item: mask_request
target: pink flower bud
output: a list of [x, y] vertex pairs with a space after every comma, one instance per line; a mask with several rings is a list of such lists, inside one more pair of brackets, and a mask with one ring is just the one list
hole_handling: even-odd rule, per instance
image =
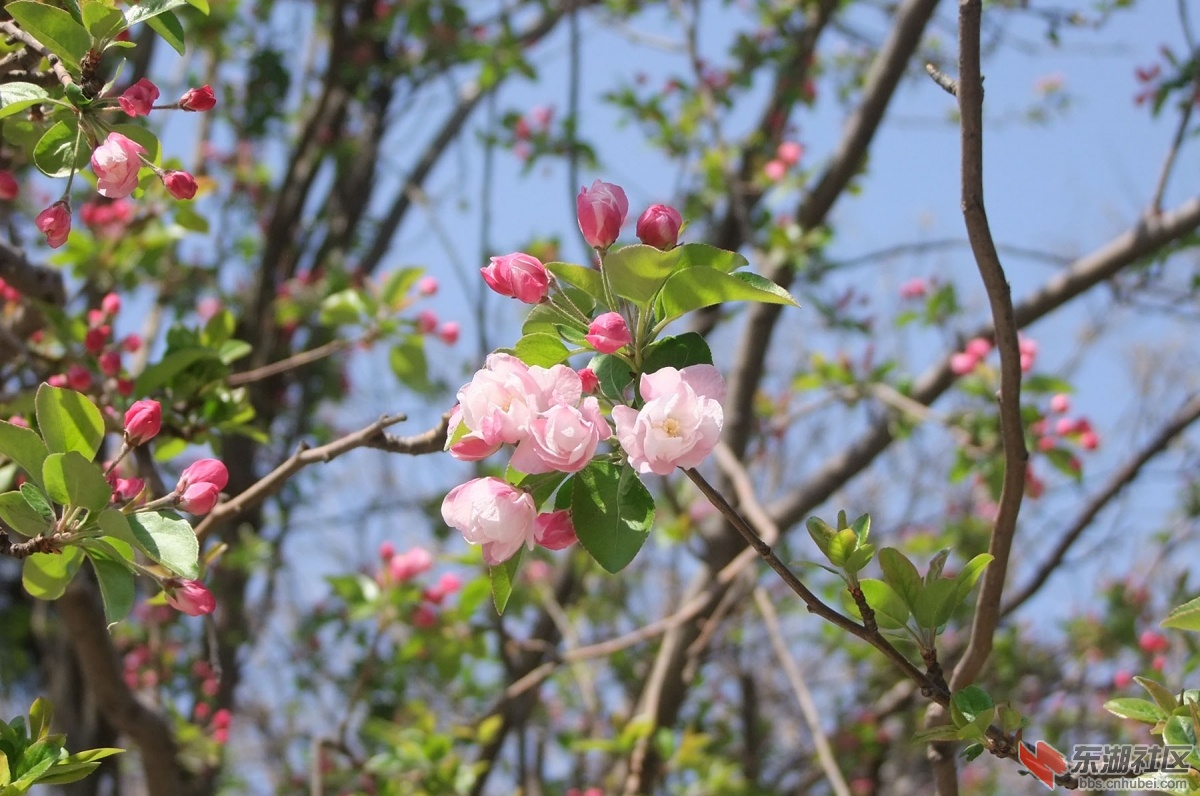
[[1064, 393], [1060, 393], [1053, 396], [1050, 402], [1050, 408], [1052, 412], [1059, 414], [1063, 414], [1070, 411], [1070, 396]]
[[67, 377], [63, 374], [55, 374], [47, 378], [46, 383], [50, 386], [60, 388], [67, 387]]
[[189, 466], [182, 472], [175, 491], [185, 491], [188, 486], [200, 483], [211, 483], [219, 490], [224, 488], [228, 482], [228, 472], [226, 467], [221, 461], [214, 459], [201, 459]]
[[180, 108], [185, 111], [200, 112], [211, 110], [216, 104], [215, 94], [209, 85], [205, 85], [199, 88], [193, 88], [184, 93], [179, 101]]
[[129, 353], [136, 353], [142, 348], [142, 341], [139, 335], [135, 334], [130, 334], [124, 338], [121, 345], [124, 350]]
[[584, 368], [578, 372], [581, 382], [583, 392], [589, 394], [595, 393], [599, 386], [598, 382], [598, 378], [595, 372], [590, 368]]
[[1113, 676], [1113, 684], [1114, 688], [1121, 689], [1125, 688], [1133, 682], [1133, 675], [1128, 670], [1120, 669], [1115, 672]]
[[449, 321], [442, 324], [438, 331], [438, 334], [441, 340], [448, 345], [453, 345], [458, 341], [460, 334], [460, 323], [453, 321]]
[[423, 604], [418, 606], [413, 610], [412, 621], [413, 626], [419, 629], [429, 629], [435, 626], [437, 621], [437, 614], [430, 606]]
[[125, 113], [132, 117], [149, 115], [154, 102], [161, 94], [155, 84], [146, 78], [142, 78], [124, 92], [118, 99], [118, 103]]
[[116, 384], [117, 393], [124, 397], [128, 397], [133, 394], [134, 386], [133, 380], [118, 378]]
[[111, 333], [111, 328], [106, 325], [97, 328], [89, 329], [86, 334], [84, 344], [85, 350], [90, 354], [97, 355], [102, 351], [106, 344]]
[[110, 318], [119, 313], [121, 305], [121, 300], [118, 294], [110, 292], [104, 296], [101, 302], [101, 310]]
[[132, 446], [137, 446], [143, 444], [156, 436], [161, 429], [162, 415], [162, 410], [159, 402], [151, 399], [143, 399], [134, 403], [125, 413], [125, 441]]
[[219, 499], [220, 489], [213, 484], [204, 482], [189, 485], [178, 495], [176, 505], [182, 510], [198, 516], [206, 514], [215, 507]]
[[918, 277], [906, 282], [901, 285], [899, 290], [901, 298], [907, 300], [922, 298], [927, 295], [929, 284], [926, 279]]
[[1074, 433], [1075, 427], [1075, 421], [1070, 418], [1063, 417], [1056, 421], [1055, 428], [1055, 432], [1060, 435], [1065, 436]]
[[443, 573], [433, 587], [426, 590], [422, 595], [423, 599], [436, 605], [440, 605], [444, 601], [446, 597], [458, 591], [462, 585], [462, 581], [460, 577], [453, 573]]
[[538, 258], [520, 252], [491, 258], [490, 264], [481, 270], [484, 279], [490, 288], [501, 295], [515, 298], [527, 304], [538, 304], [545, 298], [549, 290], [549, 274]]
[[674, 248], [677, 244], [679, 232], [682, 225], [682, 217], [676, 209], [667, 205], [655, 204], [646, 209], [639, 218], [636, 225], [636, 234], [642, 242], [665, 251]]
[[0, 200], [7, 201], [15, 200], [19, 193], [19, 186], [14, 176], [10, 171], [4, 170], [0, 170]]
[[191, 616], [199, 616], [209, 614], [215, 610], [216, 602], [211, 592], [199, 581], [173, 578], [162, 581], [168, 604], [180, 611]]
[[389, 571], [394, 582], [405, 582], [429, 570], [433, 565], [433, 557], [428, 551], [420, 547], [416, 547], [394, 556], [389, 561]]
[[418, 313], [416, 320], [416, 329], [419, 334], [428, 334], [434, 331], [438, 325], [438, 319], [436, 314], [431, 310], [426, 309]]
[[380, 545], [378, 554], [381, 560], [386, 562], [391, 560], [395, 554], [395, 546], [389, 541], [385, 541]]
[[439, 286], [439, 282], [435, 277], [429, 276], [425, 276], [420, 279], [417, 284], [417, 292], [423, 296], [432, 296], [437, 293]]
[[624, 192], [619, 186], [596, 180], [590, 188], [582, 188], [577, 198], [577, 212], [580, 229], [587, 243], [594, 248], [601, 250], [607, 249], [617, 238], [628, 214], [628, 201]]
[[178, 200], [191, 200], [197, 192], [197, 183], [193, 176], [185, 171], [166, 171], [161, 174], [162, 182], [172, 196]]
[[972, 373], [979, 361], [969, 353], [956, 353], [950, 357], [950, 368], [953, 374], [961, 376]]
[[603, 354], [610, 354], [614, 353], [630, 343], [632, 338], [625, 320], [619, 313], [611, 312], [598, 316], [589, 326], [588, 334], [584, 337], [594, 349]]
[[139, 478], [134, 478], [126, 479], [118, 477], [113, 485], [113, 501], [127, 501], [132, 500], [138, 496], [144, 488], [144, 480]]
[[965, 348], [965, 352], [971, 355], [977, 360], [981, 360], [988, 356], [992, 348], [992, 343], [983, 338], [975, 338], [968, 342]]
[[577, 536], [574, 528], [570, 511], [566, 510], [561, 510], [548, 513], [539, 514], [535, 521], [535, 539], [538, 544], [550, 550], [561, 550], [577, 542]]
[[1095, 432], [1089, 430], [1080, 434], [1079, 441], [1080, 446], [1086, 450], [1095, 450], [1099, 445], [1099, 437]]
[[1147, 653], [1161, 653], [1169, 650], [1169, 641], [1165, 635], [1150, 630], [1146, 630], [1139, 635], [1138, 644], [1141, 650]]
[[787, 166], [782, 160], [772, 159], [765, 164], [763, 170], [764, 175], [770, 182], [778, 182], [783, 179], [786, 174]]
[[92, 387], [92, 378], [90, 373], [87, 369], [80, 365], [75, 364], [68, 367], [66, 375], [67, 384], [70, 388], [79, 392], [86, 392]]
[[35, 225], [39, 231], [45, 234], [48, 245], [52, 248], [58, 248], [66, 242], [71, 228], [71, 217], [69, 205], [65, 200], [60, 200], [42, 211], [35, 217]]
[[779, 144], [776, 154], [776, 158], [787, 166], [795, 166], [804, 154], [804, 146], [794, 141], [784, 141]]
[[120, 133], [112, 132], [107, 137], [105, 142], [96, 147], [91, 156], [91, 165], [98, 179], [97, 191], [103, 196], [111, 198], [122, 198], [128, 196], [137, 187], [139, 170], [142, 164], [141, 157], [146, 151], [143, 147]]

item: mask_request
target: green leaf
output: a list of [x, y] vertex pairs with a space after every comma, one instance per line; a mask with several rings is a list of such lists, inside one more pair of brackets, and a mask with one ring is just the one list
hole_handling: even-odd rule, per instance
[[899, 629], [905, 627], [910, 615], [910, 610], [901, 598], [888, 584], [880, 580], [870, 579], [864, 579], [859, 583], [868, 604], [875, 612], [879, 627], [887, 629]]
[[836, 567], [842, 567], [850, 556], [856, 549], [858, 541], [856, 534], [850, 529], [847, 528], [837, 531], [829, 541], [829, 547], [827, 554], [829, 561]]
[[53, 705], [49, 700], [42, 697], [37, 697], [31, 706], [28, 714], [29, 724], [28, 730], [30, 739], [43, 740], [49, 732], [53, 711]]
[[957, 605], [954, 601], [955, 589], [954, 581], [940, 578], [924, 586], [913, 607], [913, 614], [920, 628], [936, 629], [947, 622]]
[[360, 292], [353, 289], [346, 289], [327, 296], [322, 302], [319, 317], [322, 324], [332, 326], [351, 325], [361, 323], [367, 320], [369, 316], [368, 308]]
[[[964, 719], [963, 723], [974, 723], [977, 718], [994, 709], [994, 702], [988, 693], [978, 686], [970, 685], [952, 695], [951, 703], [952, 715], [956, 710], [960, 718]], [[961, 725], [956, 716], [955, 723]]]
[[31, 429], [15, 425], [6, 421], [0, 421], [0, 453], [15, 461], [33, 481], [40, 484], [42, 464], [48, 452], [41, 438]]
[[513, 591], [513, 586], [520, 561], [524, 552], [524, 548], [518, 548], [517, 552], [509, 559], [496, 566], [489, 567], [489, 574], [491, 582], [493, 601], [498, 614], [503, 614]]
[[92, 45], [92, 39], [86, 28], [74, 19], [68, 12], [50, 5], [30, 0], [16, 0], [5, 5], [4, 9], [20, 24], [23, 29], [61, 58], [69, 70], [77, 73], [82, 59]]
[[43, 103], [49, 99], [49, 95], [46, 90], [35, 84], [23, 82], [13, 82], [0, 85], [0, 118], [8, 117], [35, 105]]
[[696, 267], [710, 267], [726, 273], [730, 273], [748, 265], [748, 260], [739, 253], [722, 249], [703, 243], [688, 243], [671, 250], [671, 254], [675, 256], [677, 269]]
[[70, 121], [59, 121], [45, 132], [34, 147], [33, 155], [35, 163], [42, 172], [52, 178], [66, 177], [84, 167], [88, 163], [89, 151], [74, 119]]
[[602, 395], [616, 402], [625, 403], [625, 392], [633, 381], [633, 370], [626, 361], [616, 356], [600, 354], [594, 357], [589, 365], [597, 377], [600, 391]]
[[127, 616], [133, 608], [135, 596], [134, 577], [127, 564], [116, 561], [96, 550], [91, 550], [88, 554], [99, 583], [107, 621], [110, 625], [119, 621]]
[[914, 608], [922, 588], [922, 580], [914, 564], [897, 549], [886, 546], [879, 551], [878, 557], [885, 581], [890, 585], [910, 609]]
[[56, 518], [48, 497], [41, 489], [29, 481], [20, 486], [20, 491], [24, 499], [29, 506], [41, 515], [45, 522], [50, 523], [54, 522]]
[[421, 277], [424, 273], [424, 269], [413, 267], [402, 267], [388, 274], [384, 281], [380, 293], [380, 301], [387, 308], [394, 311], [400, 309], [406, 301], [408, 292]]
[[85, 508], [93, 512], [101, 510], [107, 506], [112, 496], [111, 488], [99, 468], [75, 450], [47, 455], [43, 468], [43, 478], [49, 497], [59, 504]]
[[1104, 709], [1121, 718], [1135, 720], [1153, 725], [1166, 718], [1168, 714], [1153, 702], [1138, 698], [1116, 698], [1103, 703]]
[[593, 268], [575, 264], [560, 262], [553, 262], [545, 264], [546, 269], [561, 281], [578, 288], [596, 300], [602, 299], [603, 295], [602, 278], [600, 272]]
[[644, 373], [652, 373], [664, 367], [672, 367], [679, 369], [700, 364], [713, 364], [712, 352], [703, 336], [694, 331], [676, 336], [664, 338], [647, 348], [642, 367]]
[[799, 306], [793, 297], [785, 290], [766, 278], [750, 272], [727, 274], [714, 268], [694, 267], [673, 273], [667, 280], [658, 299], [659, 313], [662, 320], [670, 320], [697, 309], [729, 301], [748, 301]]
[[1168, 718], [1163, 729], [1163, 738], [1166, 745], [1175, 746], [1185, 746], [1190, 747], [1195, 746], [1197, 738], [1195, 729], [1190, 715], [1185, 715], [1180, 711]]
[[558, 336], [546, 333], [537, 332], [523, 336], [518, 340], [514, 348], [515, 356], [529, 366], [539, 366], [548, 368], [566, 361], [569, 357], [569, 352]]
[[594, 460], [574, 477], [572, 488], [572, 516], [579, 540], [588, 553], [608, 572], [617, 573], [631, 562], [646, 540], [654, 518], [654, 500], [631, 467]]
[[218, 357], [223, 364], [229, 365], [249, 355], [253, 351], [253, 347], [247, 342], [240, 340], [228, 340], [220, 344]]
[[126, 24], [130, 26], [148, 20], [165, 13], [172, 9], [188, 4], [188, 0], [145, 0], [132, 6], [125, 11]]
[[1171, 713], [1178, 707], [1178, 702], [1173, 694], [1162, 684], [1152, 679], [1139, 676], [1135, 676], [1133, 680], [1143, 687], [1152, 697], [1155, 703], [1159, 705], [1167, 715]]
[[953, 600], [955, 606], [961, 605], [966, 599], [969, 593], [984, 571], [994, 558], [991, 554], [981, 553], [972, 558], [954, 579], [955, 589]]
[[79, 547], [71, 545], [65, 548], [58, 554], [36, 553], [25, 559], [23, 566], [22, 580], [27, 593], [36, 598], [46, 600], [55, 600], [62, 596], [66, 588], [78, 570], [83, 558], [83, 552]]
[[174, 512], [142, 512], [126, 517], [139, 547], [152, 559], [184, 578], [195, 579], [199, 577], [199, 545], [191, 525]]
[[1160, 624], [1165, 628], [1172, 628], [1190, 631], [1200, 631], [1200, 596], [1172, 609]]
[[834, 537], [837, 533], [835, 529], [823, 520], [815, 516], [809, 518], [806, 523], [808, 531], [822, 553], [827, 557], [829, 556], [830, 546]]
[[938, 741], [957, 740], [959, 736], [959, 732], [958, 728], [950, 724], [945, 724], [915, 732], [912, 736], [912, 742], [918, 744], [925, 744]]
[[950, 553], [950, 549], [942, 549], [931, 559], [924, 578], [924, 583], [928, 585], [941, 577], [945, 564], [948, 559]]
[[96, 42], [111, 39], [127, 27], [124, 15], [119, 9], [101, 2], [86, 2], [82, 8], [83, 23]]
[[145, 157], [157, 165], [161, 164], [161, 144], [157, 136], [148, 128], [132, 123], [121, 123], [113, 126], [113, 130], [140, 145], [146, 150]]
[[428, 378], [428, 363], [423, 339], [419, 334], [407, 335], [393, 346], [389, 353], [389, 363], [393, 373], [402, 384], [417, 392], [428, 392], [434, 389]]
[[642, 244], [636, 244], [623, 247], [608, 254], [604, 260], [603, 267], [614, 293], [639, 305], [648, 306], [655, 296], [678, 266], [679, 256], [674, 251], [664, 252], [654, 247]]
[[118, 748], [97, 748], [70, 755], [57, 763], [49, 773], [42, 776], [39, 780], [39, 784], [47, 785], [68, 784], [84, 778], [99, 766], [99, 760], [126, 751]]
[[53, 527], [26, 500], [20, 491], [12, 491], [0, 494], [0, 518], [12, 529], [23, 536], [30, 538], [35, 537]]
[[146, 24], [174, 49], [181, 55], [186, 55], [185, 32], [176, 15], [169, 11], [162, 11], [159, 16], [146, 19]]
[[104, 423], [100, 412], [87, 397], [73, 390], [52, 387], [44, 383], [38, 387], [35, 399], [36, 414], [39, 428], [49, 451], [53, 453], [79, 452], [89, 461], [95, 457], [104, 434]]
[[847, 572], [853, 574], [860, 571], [873, 559], [875, 552], [874, 545], [868, 543], [864, 544], [860, 543], [858, 547], [847, 559], [842, 568]]
[[106, 537], [119, 540], [129, 545], [140, 547], [140, 543], [134, 534], [126, 515], [116, 508], [110, 508], [102, 511], [97, 515], [97, 522]]
[[208, 360], [218, 360], [217, 354], [210, 349], [201, 347], [190, 347], [177, 350], [165, 356], [163, 360], [145, 369], [138, 377], [135, 384], [135, 396], [141, 397], [158, 392], [179, 374], [196, 364]]

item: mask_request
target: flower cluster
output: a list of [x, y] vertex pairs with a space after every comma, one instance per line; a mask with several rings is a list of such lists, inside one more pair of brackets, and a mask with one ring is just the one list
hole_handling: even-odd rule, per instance
[[[518, 479], [477, 478], [452, 489], [442, 504], [442, 518], [471, 544], [482, 546], [484, 561], [493, 566], [513, 557], [522, 548], [563, 549], [578, 540], [572, 509], [527, 490], [527, 478], [563, 474], [552, 484], [557, 488], [596, 461], [626, 461], [637, 473], [667, 475], [677, 467], [694, 468], [715, 448], [721, 431], [724, 381], [712, 364], [689, 364], [679, 369], [661, 364], [649, 373], [640, 370], [642, 350], [654, 340], [643, 323], [634, 334], [629, 320], [648, 310], [612, 298], [621, 293], [604, 287], [605, 296], [593, 296], [595, 318], [585, 314], [563, 291], [551, 271], [534, 256], [519, 252], [494, 258], [480, 273], [493, 291], [532, 305], [547, 304], [550, 311], [569, 319], [576, 331], [565, 339], [582, 347], [561, 357], [592, 352], [624, 362], [641, 375], [637, 391], [622, 386], [602, 391], [594, 365], [576, 370], [561, 362], [546, 367], [528, 364], [513, 353], [494, 352], [457, 395], [458, 402], [450, 416], [447, 450], [461, 461], [479, 461], [511, 445], [510, 472], [522, 474]], [[630, 205], [622, 188], [598, 180], [577, 196], [578, 224], [585, 241], [600, 254], [601, 284], [605, 286], [604, 261], [625, 223]], [[652, 204], [638, 220], [637, 234], [645, 244], [666, 253], [676, 246], [683, 219], [675, 208]], [[621, 454], [601, 452], [601, 445], [615, 436], [608, 415], [615, 424]]]

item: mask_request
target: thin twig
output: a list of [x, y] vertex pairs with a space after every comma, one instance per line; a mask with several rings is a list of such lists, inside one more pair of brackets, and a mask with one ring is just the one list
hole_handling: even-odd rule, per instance
[[775, 653], [789, 681], [812, 737], [818, 760], [834, 793], [838, 796], [850, 796], [851, 791], [834, 757], [827, 737], [821, 725], [819, 712], [796, 661], [791, 654], [782, 635], [778, 617], [763, 587], [757, 587], [754, 591], [755, 602], [764, 620], [764, 625]]
[[931, 63], [927, 63], [925, 67], [926, 71], [936, 84], [942, 88], [951, 95], [957, 97], [958, 93], [958, 82], [944, 73]]

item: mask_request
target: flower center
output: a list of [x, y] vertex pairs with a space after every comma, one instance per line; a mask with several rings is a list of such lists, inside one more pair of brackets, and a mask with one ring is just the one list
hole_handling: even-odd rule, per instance
[[677, 437], [680, 433], [680, 424], [675, 418], [667, 418], [663, 423], [663, 429], [670, 437]]

